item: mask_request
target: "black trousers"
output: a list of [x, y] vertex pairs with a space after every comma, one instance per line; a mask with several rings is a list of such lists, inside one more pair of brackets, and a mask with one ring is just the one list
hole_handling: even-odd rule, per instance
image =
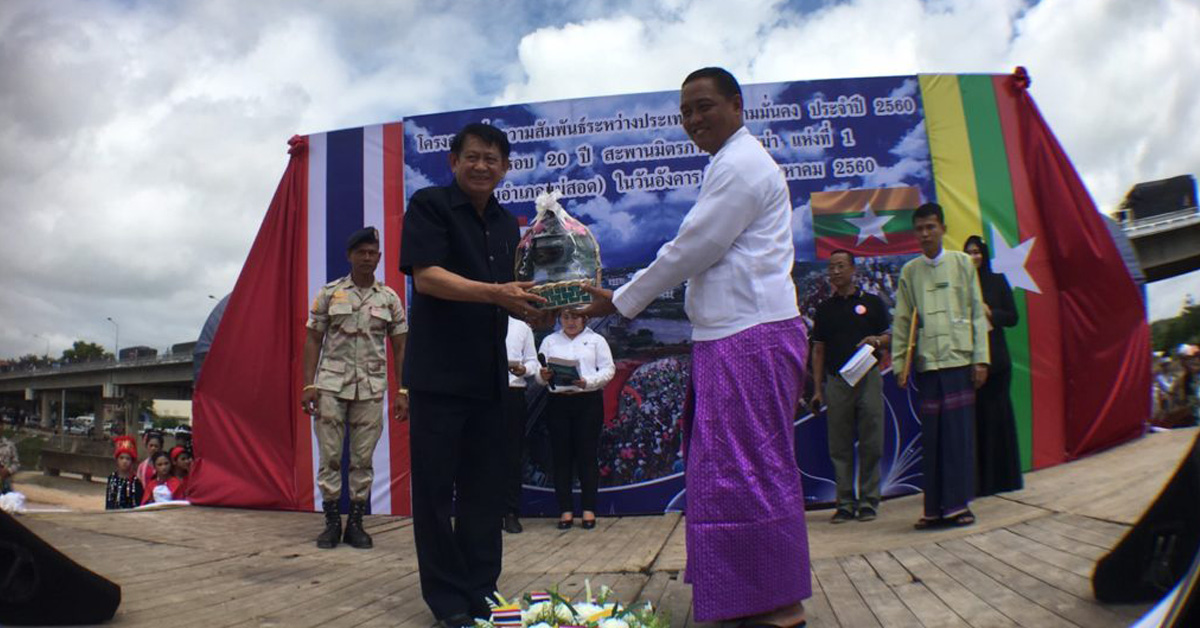
[[522, 485], [522, 457], [524, 449], [525, 431], [527, 416], [526, 389], [522, 387], [509, 387], [506, 393], [505, 441], [506, 448], [505, 503], [507, 513], [520, 514], [520, 501]]
[[575, 475], [579, 478], [581, 490], [581, 510], [595, 511], [598, 491], [598, 447], [603, 418], [603, 399], [601, 391], [573, 394], [550, 394], [546, 409], [546, 413], [551, 441], [555, 490], [560, 512], [573, 512], [572, 486]]
[[488, 611], [486, 597], [494, 593], [501, 570], [503, 499], [500, 480], [504, 467], [503, 437], [504, 431], [504, 408], [502, 400], [486, 401], [450, 395], [413, 391], [410, 395], [410, 440], [412, 475], [413, 526], [423, 598], [437, 619], [443, 619], [461, 613], [485, 618]]

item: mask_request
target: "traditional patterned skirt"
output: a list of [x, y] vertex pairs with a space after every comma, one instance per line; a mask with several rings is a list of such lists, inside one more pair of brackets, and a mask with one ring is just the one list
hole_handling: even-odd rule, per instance
[[972, 366], [934, 370], [918, 373], [915, 379], [921, 403], [920, 414], [922, 433], [924, 501], [924, 517], [934, 519], [952, 515], [966, 509], [974, 495], [975, 481], [974, 401], [975, 392], [971, 376]]
[[807, 342], [803, 320], [799, 318], [759, 325], [720, 340], [695, 342], [693, 349], [692, 413], [685, 413], [684, 438], [687, 499], [686, 513], [687, 581], [692, 583], [695, 621], [709, 622], [757, 614], [799, 602], [811, 596], [811, 578], [802, 484], [794, 447], [794, 424], [805, 373]]

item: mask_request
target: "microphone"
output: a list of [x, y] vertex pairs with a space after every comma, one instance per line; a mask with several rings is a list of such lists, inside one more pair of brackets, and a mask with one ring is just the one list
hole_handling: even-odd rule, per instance
[[[545, 354], [540, 352], [536, 355], [540, 364], [543, 368], [548, 368], [548, 364]], [[553, 372], [551, 378], [547, 382], [548, 387], [551, 391], [555, 390]]]

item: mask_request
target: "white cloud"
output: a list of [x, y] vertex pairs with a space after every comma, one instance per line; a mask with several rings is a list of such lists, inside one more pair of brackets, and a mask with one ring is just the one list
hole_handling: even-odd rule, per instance
[[[187, 3], [7, 0], [0, 4], [0, 178], [0, 285], [6, 298], [0, 300], [0, 357], [46, 349], [57, 354], [76, 337], [111, 344], [110, 315], [121, 323], [122, 344], [166, 345], [194, 338], [213, 301], [231, 289], [286, 162], [285, 141], [293, 134], [359, 126], [423, 113], [514, 102], [676, 89], [684, 74], [703, 65], [724, 65], [747, 82], [939, 72], [1005, 72], [1024, 64], [1033, 76], [1031, 92], [1102, 209], [1114, 207], [1134, 182], [1200, 171], [1200, 46], [1200, 7], [1192, 0], [1047, 0], [1034, 4], [1011, 0], [853, 0], [827, 3], [754, 0], [731, 5], [719, 0], [595, 3], [462, 0], [454, 3], [353, 1], [339, 3], [217, 0]], [[623, 229], [618, 210], [606, 223], [615, 230]]]

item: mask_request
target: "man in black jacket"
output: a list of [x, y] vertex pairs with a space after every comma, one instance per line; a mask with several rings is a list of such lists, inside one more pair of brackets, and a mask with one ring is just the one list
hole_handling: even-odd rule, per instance
[[440, 624], [449, 627], [474, 625], [473, 617], [488, 619], [490, 612], [485, 598], [496, 591], [502, 557], [501, 521], [504, 510], [503, 488], [499, 481], [504, 475], [504, 392], [507, 388], [506, 332], [509, 313], [528, 320], [539, 313], [532, 304], [543, 300], [525, 290], [533, 284], [514, 282], [514, 256], [519, 237], [517, 219], [497, 203], [493, 191], [508, 169], [510, 146], [506, 134], [490, 125], [475, 123], [465, 126], [451, 141], [450, 165], [455, 177], [451, 184], [418, 190], [408, 202], [402, 235], [401, 270], [412, 277], [414, 286], [410, 317], [411, 334], [405, 358], [404, 381], [409, 396], [414, 531], [423, 597]]

